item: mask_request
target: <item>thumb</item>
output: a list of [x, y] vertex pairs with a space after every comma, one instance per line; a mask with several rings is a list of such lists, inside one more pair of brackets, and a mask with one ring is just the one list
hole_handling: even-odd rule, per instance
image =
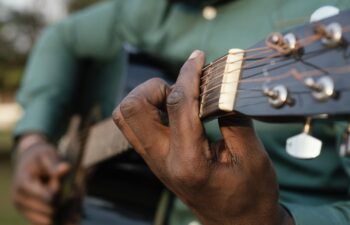
[[69, 164], [65, 162], [60, 162], [60, 163], [56, 165], [55, 171], [53, 172], [49, 181], [49, 187], [52, 192], [55, 193], [58, 191], [59, 191], [61, 184], [61, 180], [63, 176], [67, 175], [71, 168]]

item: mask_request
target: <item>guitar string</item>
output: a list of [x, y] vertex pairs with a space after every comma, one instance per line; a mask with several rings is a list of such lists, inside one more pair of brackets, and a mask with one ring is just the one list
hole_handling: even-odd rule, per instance
[[[254, 78], [248, 79], [242, 78], [244, 79], [239, 81], [239, 82], [243, 82], [248, 81], [249, 83], [249, 80], [254, 81], [256, 80], [254, 79], [258, 79], [258, 81], [264, 80], [268, 80], [268, 79], [270, 80], [277, 79], [277, 77], [270, 78], [272, 77], [267, 78], [263, 77], [265, 78]], [[217, 76], [211, 80], [216, 79], [217, 79], [225, 75], [223, 74], [219, 76]], [[207, 85], [208, 85], [209, 82], [205, 82], [207, 83], [201, 85], [201, 87], [202, 89], [202, 86]], [[214, 89], [215, 87], [208, 89], [207, 91], [210, 91]], [[253, 63], [256, 64], [257, 64], [259, 60], [255, 62]], [[248, 68], [244, 68], [243, 66], [243, 69], [250, 69]], [[202, 95], [206, 94], [204, 93], [206, 92], [202, 93]], [[231, 71], [229, 72], [235, 72], [233, 71], [235, 70]], [[249, 64], [250, 66], [253, 64]], [[219, 85], [217, 86], [216, 87], [221, 86]], [[239, 70], [242, 68], [237, 69]], [[270, 57], [272, 57], [271, 55]]]
[[[224, 55], [211, 62], [203, 67], [202, 70], [204, 70], [208, 68], [210, 66], [224, 59], [229, 55], [227, 54]], [[268, 47], [264, 46], [265, 47], [253, 48], [246, 50], [243, 51], [246, 53], [251, 52], [264, 50], [269, 49]]]
[[[258, 53], [255, 55], [251, 55], [248, 57], [243, 57], [242, 59], [227, 63], [225, 64], [231, 64], [235, 63], [249, 59], [253, 59], [253, 58], [258, 56], [262, 54], [272, 52], [274, 49], [270, 47], [272, 46], [266, 46], [268, 47], [263, 47], [254, 49], [250, 49], [243, 51], [244, 53], [257, 51], [266, 50], [263, 52]], [[310, 36], [309, 36], [302, 39], [298, 40], [300, 47], [304, 47], [320, 39], [320, 36], [315, 34]], [[211, 66], [216, 66], [214, 65], [218, 62], [214, 61], [202, 69], [202, 71], [206, 72], [205, 70], [209, 68]], [[226, 57], [226, 59], [229, 54], [225, 55], [226, 56], [221, 57], [219, 61], [220, 61]], [[201, 78], [206, 78], [204, 77], [211, 74], [207, 74]], [[300, 44], [302, 43], [307, 43], [305, 44]]]
[[[321, 34], [314, 34], [309, 36], [298, 40], [298, 44], [300, 47], [304, 47], [313, 43], [319, 40], [323, 37]], [[266, 49], [272, 50], [273, 49], [271, 45], [268, 46], [270, 47], [263, 47], [254, 49], [250, 49], [243, 51], [245, 52], [261, 50]], [[348, 26], [342, 28], [343, 33], [346, 33], [350, 31], [350, 26]], [[228, 64], [236, 63], [240, 61], [246, 60], [248, 59], [247, 57], [243, 57], [243, 59], [227, 63]], [[280, 50], [281, 53], [282, 51], [283, 53], [284, 49], [280, 47], [276, 47], [275, 50]], [[201, 79], [203, 79], [207, 76], [208, 76], [212, 75], [209, 73], [202, 77]], [[212, 63], [207, 66], [209, 67], [215, 64]], [[266, 41], [267, 45], [270, 42]], [[232, 71], [228, 71], [228, 73], [230, 72], [234, 72]], [[221, 59], [225, 58], [226, 57], [222, 57]], [[256, 63], [255, 61], [254, 63]], [[249, 66], [251, 66], [250, 64]], [[243, 69], [245, 69], [244, 67]]]
[[[206, 93], [211, 91], [219, 87], [221, 87], [221, 83], [211, 88], [206, 90], [205, 92], [201, 93], [201, 96], [205, 95]], [[235, 69], [231, 71], [229, 71], [226, 73], [231, 73], [235, 71], [241, 70], [240, 67], [239, 69]], [[225, 74], [218, 76], [217, 75], [215, 79], [218, 79], [218, 77], [223, 77], [224, 75]], [[271, 57], [272, 58], [276, 56], [274, 55], [273, 55], [269, 57]], [[262, 61], [260, 60], [256, 61], [255, 64], [259, 62], [258, 61]], [[203, 85], [204, 87], [204, 84], [200, 86], [201, 89]], [[263, 60], [267, 60], [270, 58], [267, 58]], [[250, 67], [246, 68], [242, 67], [244, 68], [242, 69], [247, 69]], [[239, 81], [238, 82], [239, 84]]]
[[[251, 102], [246, 104], [243, 103], [241, 104], [238, 103], [235, 107], [236, 108], [240, 108], [240, 109], [254, 105], [254, 106], [262, 104], [266, 104], [267, 99], [264, 100], [260, 101], [259, 101], [252, 103]], [[220, 102], [216, 104], [215, 103], [215, 102], [207, 106], [205, 106], [205, 110], [207, 110], [201, 113], [205, 115], [206, 113], [214, 111], [219, 110], [218, 105]], [[231, 115], [237, 113], [234, 111], [230, 112], [228, 112], [223, 115]], [[350, 92], [350, 88], [345, 88], [341, 89], [344, 93], [344, 91]], [[297, 94], [295, 95], [303, 94], [301, 93], [297, 93], [297, 92], [293, 94]], [[219, 116], [222, 117], [222, 115]]]
[[[201, 113], [204, 114], [212, 111], [219, 110], [219, 104], [221, 103], [216, 101], [219, 100], [219, 97], [215, 97], [217, 98], [213, 98], [206, 102], [200, 104], [205, 104], [200, 108], [206, 109]], [[350, 66], [346, 67], [338, 68], [332, 68], [335, 72], [338, 71], [339, 73], [334, 75], [333, 78], [336, 82], [338, 80], [340, 75], [347, 74], [350, 70]], [[238, 99], [242, 100], [251, 98], [260, 99], [265, 97], [267, 97], [261, 94], [257, 94], [259, 95], [252, 95], [244, 97], [241, 97]], [[243, 91], [251, 93], [253, 91], [256, 93], [262, 92], [261, 90], [257, 89], [239, 89], [238, 92], [242, 92]], [[293, 95], [308, 94], [311, 92], [309, 91], [291, 91], [290, 93]], [[245, 105], [240, 105], [238, 101], [236, 107], [237, 108], [241, 108], [246, 107], [252, 105], [261, 104], [260, 102], [247, 104]], [[342, 91], [342, 92], [346, 91], [350, 91], [350, 87], [343, 87], [345, 88], [340, 88], [335, 91]], [[295, 85], [291, 85], [288, 87], [292, 87], [297, 85], [297, 83], [293, 84]], [[267, 98], [262, 102], [266, 103]]]
[[[294, 69], [293, 69], [283, 74], [276, 79], [274, 80], [278, 80], [285, 79], [291, 76], [295, 78], [295, 80], [304, 83], [302, 82], [304, 77], [311, 77], [323, 75], [324, 74], [320, 71], [316, 70], [312, 70], [301, 73]], [[350, 73], [350, 65], [347, 66], [334, 68], [326, 68], [327, 71], [333, 74], [333, 77], [332, 75], [334, 81], [337, 81], [338, 78], [335, 76], [339, 76]], [[244, 89], [240, 88], [236, 91], [240, 92], [244, 91], [249, 92], [249, 91], [262, 92], [262, 90], [252, 89]], [[210, 98], [205, 101], [210, 101], [213, 99], [211, 98]], [[288, 87], [292, 87], [298, 84], [293, 84], [295, 85], [291, 85]], [[264, 95], [258, 95], [255, 97], [260, 97]], [[254, 82], [258, 82], [260, 81], [256, 79]], [[290, 92], [293, 93], [298, 93], [296, 92]], [[231, 83], [233, 82], [229, 82], [227, 83]]]
[[[322, 38], [322, 35], [318, 34], [314, 34], [309, 36], [308, 36], [298, 40], [298, 44], [302, 47], [304, 47]], [[267, 50], [271, 50], [271, 48], [267, 46], [263, 46], [265, 47], [253, 48], [245, 50], [244, 49], [244, 53], [252, 52], [257, 51]], [[227, 54], [223, 56], [203, 67], [203, 71], [217, 62], [224, 59], [224, 58], [228, 56], [228, 54]], [[342, 33], [346, 33], [350, 31], [350, 25], [348, 26], [346, 26], [342, 27]], [[241, 59], [244, 60], [246, 60], [246, 58]], [[233, 63], [235, 63], [234, 61]]]
[[[235, 69], [230, 71], [225, 71], [223, 74], [222, 72], [226, 68], [221, 68], [219, 73], [217, 69], [216, 73], [213, 75], [217, 75], [219, 76], [215, 76], [211, 79], [206, 79], [206, 80], [203, 84], [203, 80], [202, 83], [200, 86], [200, 88], [203, 88], [204, 86], [208, 86], [210, 82], [212, 82], [224, 76], [226, 72], [227, 73], [232, 73], [232, 72], [240, 70], [240, 67], [239, 69]], [[247, 66], [251, 66], [260, 62], [260, 60], [256, 61], [255, 60], [254, 64], [250, 64], [245, 67], [243, 66], [242, 70], [243, 69], [249, 69], [249, 67], [247, 67]], [[267, 57], [261, 60], [262, 63], [264, 60], [268, 60], [269, 58]], [[275, 55], [269, 56], [272, 58], [276, 56], [277, 56], [277, 54]], [[221, 75], [218, 75], [219, 74]]]
[[[250, 67], [257, 64], [257, 63], [262, 62], [265, 60], [267, 60], [275, 57], [284, 56], [276, 52], [276, 54], [275, 55], [266, 57], [256, 61], [246, 65], [246, 67]], [[312, 35], [312, 36], [301, 39], [298, 41], [309, 43], [305, 41], [310, 39], [310, 43], [312, 43], [320, 38], [315, 35]], [[231, 64], [239, 62], [244, 60], [251, 59], [252, 59], [258, 55], [260, 54], [257, 54], [252, 56], [244, 58], [243, 59], [227, 63], [225, 64]], [[225, 74], [221, 74], [221, 76], [214, 76], [218, 74], [214, 73], [209, 73], [204, 76], [201, 77], [201, 79], [205, 79], [207, 76], [211, 76], [220, 77], [224, 75]], [[267, 53], [273, 51], [273, 49], [269, 47], [269, 51], [263, 53]], [[235, 70], [245, 69], [249, 69], [251, 68], [247, 68], [243, 67], [244, 68], [239, 68]], [[227, 73], [231, 73], [236, 71], [234, 70], [230, 71], [225, 72]], [[306, 45], [301, 45], [299, 46], [304, 47], [308, 45], [308, 44]]]
[[[314, 35], [313, 36], [306, 38], [303, 39], [305, 40], [299, 40], [301, 41], [298, 43], [302, 43], [304, 41], [304, 45], [306, 42], [307, 44], [312, 43], [316, 40], [319, 40], [320, 38], [320, 36]], [[292, 75], [297, 79], [295, 80], [300, 80], [300, 76], [296, 76], [297, 73], [293, 73], [289, 74], [285, 74], [284, 77], [287, 77], [291, 75]], [[278, 76], [280, 77], [266, 78], [262, 78], [264, 80], [270, 80], [271, 82], [271, 79], [282, 79], [283, 77], [284, 76]], [[217, 88], [217, 86], [216, 86], [206, 90], [208, 91], [201, 94], [201, 96], [202, 96], [207, 93], [215, 89], [215, 87]], [[238, 82], [245, 82], [243, 81], [251, 82], [255, 82], [257, 81], [256, 77], [255, 79], [246, 80], [242, 80]], [[258, 62], [252, 62], [255, 64]], [[214, 64], [210, 64], [211, 67]], [[267, 49], [265, 48], [259, 48], [262, 49]], [[348, 28], [344, 29], [347, 30], [348, 30]], [[261, 79], [261, 78], [258, 78], [258, 80]], [[254, 50], [252, 49], [251, 49], [252, 51]], [[267, 59], [262, 59], [265, 60]], [[271, 57], [270, 55], [269, 57]], [[225, 58], [224, 56], [223, 58]], [[247, 56], [246, 58], [248, 58]], [[251, 65], [250, 63], [249, 65]], [[350, 29], [350, 26], [349, 27]]]
[[[231, 62], [227, 63], [226, 61], [220, 61], [220, 64], [216, 65], [218, 63], [216, 62], [212, 63], [208, 65], [208, 66], [203, 69], [202, 68], [202, 73], [205, 73], [210, 67], [217, 66], [217, 67], [221, 66], [222, 62], [225, 63], [225, 66], [229, 64], [233, 64], [235, 63], [245, 61], [243, 60], [253, 59], [260, 55], [262, 55], [273, 51], [274, 50], [267, 47], [269, 49], [267, 50], [248, 57], [244, 57], [241, 59]], [[202, 76], [201, 75], [201, 79], [205, 79], [207, 76], [211, 76], [212, 74], [213, 73], [209, 73]], [[228, 54], [225, 56], [227, 60]]]
[[[215, 67], [206, 74], [200, 78], [202, 83], [200, 87], [202, 88], [202, 87], [207, 85], [214, 80], [221, 78], [223, 76], [223, 72], [228, 73], [232, 72], [230, 71], [225, 72], [225, 69], [227, 64], [226, 62], [224, 66], [221, 66], [222, 65], [224, 64], [220, 63], [220, 65], [221, 67]], [[210, 80], [209, 76], [212, 77]], [[202, 80], [206, 79], [205, 80], [205, 81]], [[255, 55], [254, 58], [256, 57]]]
[[[332, 76], [332, 78], [334, 82], [340, 81], [339, 80], [340, 78], [346, 74], [348, 74], [349, 71], [350, 73], [350, 66], [346, 66], [346, 67], [339, 68], [335, 68], [332, 70], [336, 72]], [[253, 92], [258, 93], [258, 92], [262, 93], [262, 89], [250, 88], [252, 89], [246, 88], [241, 88], [236, 91], [238, 92], [242, 92], [251, 93]], [[293, 87], [298, 86], [298, 82], [302, 80], [296, 79], [296, 81], [299, 81], [292, 84], [288, 85], [289, 88], [293, 89]], [[295, 73], [298, 73], [298, 76], [301, 77], [309, 77], [307, 73], [305, 74], [295, 71]], [[302, 92], [294, 91], [290, 91], [291, 94], [296, 93], [300, 93]], [[312, 76], [313, 76], [322, 75], [313, 73]], [[306, 86], [303, 81], [302, 84]], [[341, 90], [341, 88], [340, 88], [336, 90]], [[254, 97], [261, 96], [259, 95], [258, 95]], [[251, 96], [246, 96], [249, 97], [253, 97]]]

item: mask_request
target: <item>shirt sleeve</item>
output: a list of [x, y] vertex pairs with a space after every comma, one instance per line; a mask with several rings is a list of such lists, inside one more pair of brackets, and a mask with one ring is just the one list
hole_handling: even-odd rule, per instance
[[284, 206], [289, 210], [289, 211], [293, 217], [296, 225], [308, 225], [312, 224], [323, 225], [345, 225], [349, 224], [350, 220], [350, 202], [339, 202], [332, 204], [328, 205], [316, 206], [307, 206], [292, 204], [288, 204]]
[[138, 37], [129, 30], [125, 33], [125, 26], [121, 26], [122, 23], [127, 23], [126, 19], [131, 20], [134, 18], [123, 18], [123, 8], [128, 1], [118, 0], [104, 2], [82, 11], [69, 17], [63, 21], [50, 27], [45, 30], [37, 42], [32, 52], [24, 74], [21, 86], [17, 95], [17, 99], [24, 109], [24, 113], [21, 119], [17, 124], [14, 133], [15, 136], [30, 132], [38, 132], [46, 134], [51, 139], [55, 139], [70, 112], [70, 105], [78, 80], [78, 64], [81, 59], [91, 59], [95, 61], [107, 61], [117, 57], [121, 51], [125, 38], [129, 38], [133, 43], [138, 43]]
[[69, 105], [78, 81], [78, 62], [82, 59], [89, 59], [100, 62], [108, 62], [118, 57], [125, 42], [140, 48], [147, 43], [147, 32], [151, 32], [154, 27], [162, 20], [162, 14], [166, 6], [166, 0], [127, 0], [115, 0], [103, 2], [69, 17], [65, 20], [45, 30], [33, 50], [26, 68], [23, 80], [16, 99], [24, 107], [24, 115], [15, 128], [14, 135], [17, 136], [29, 132], [40, 132], [45, 134], [50, 138], [56, 138], [60, 127], [64, 124], [70, 109]]

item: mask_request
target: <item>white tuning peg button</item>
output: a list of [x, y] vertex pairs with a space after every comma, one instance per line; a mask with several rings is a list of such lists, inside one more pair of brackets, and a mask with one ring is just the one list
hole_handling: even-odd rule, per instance
[[312, 159], [317, 157], [320, 155], [322, 146], [322, 141], [316, 138], [309, 135], [311, 128], [311, 117], [307, 117], [304, 125], [304, 129], [302, 133], [287, 139], [286, 148], [287, 153], [292, 156], [296, 158], [303, 159]]
[[313, 12], [310, 18], [310, 22], [314, 22], [319, 21], [326, 18], [337, 15], [337, 13], [338, 15], [340, 10], [336, 7], [328, 5], [327, 6], [323, 6], [319, 8]]
[[303, 159], [310, 159], [318, 157], [320, 155], [322, 146], [322, 142], [316, 138], [315, 138], [311, 136], [306, 133], [302, 133], [295, 136], [291, 137], [287, 139], [286, 150], [288, 154], [296, 158]]

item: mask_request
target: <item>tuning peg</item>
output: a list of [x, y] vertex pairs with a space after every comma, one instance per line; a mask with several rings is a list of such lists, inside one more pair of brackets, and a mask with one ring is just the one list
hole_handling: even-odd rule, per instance
[[332, 16], [339, 14], [340, 10], [336, 7], [328, 5], [329, 6], [323, 6], [319, 8], [313, 12], [310, 18], [310, 22], [316, 22]]
[[274, 49], [283, 55], [291, 55], [289, 54], [297, 55], [301, 55], [303, 51], [301, 47], [298, 42], [296, 35], [292, 33], [288, 33], [284, 35], [280, 33], [272, 33], [267, 39], [267, 45], [272, 48]]
[[[329, 47], [333, 47], [339, 45], [342, 41], [342, 28], [340, 24], [338, 23], [332, 23], [326, 26], [323, 26], [319, 24], [316, 24], [315, 31], [323, 36], [322, 41], [325, 45]], [[339, 14], [340, 10], [337, 8], [333, 6], [323, 6], [313, 12], [310, 18], [310, 22], [316, 22], [327, 18]]]
[[333, 79], [328, 76], [325, 76], [317, 80], [311, 77], [307, 77], [304, 81], [304, 84], [312, 90], [312, 96], [316, 99], [320, 101], [323, 101], [336, 96]]
[[300, 134], [294, 136], [287, 139], [286, 146], [286, 150], [288, 154], [296, 158], [303, 159], [310, 159], [318, 157], [320, 154], [322, 146], [322, 142], [318, 139], [310, 135], [311, 125], [311, 117], [308, 117], [305, 122], [303, 132]]
[[346, 157], [350, 156], [350, 123], [349, 123], [342, 137], [342, 138], [339, 151], [340, 156], [344, 156], [342, 157], [348, 156]]
[[270, 88], [266, 86], [263, 87], [263, 94], [268, 97], [268, 100], [271, 105], [276, 108], [279, 108], [285, 105], [285, 104], [292, 105], [294, 104], [294, 99], [293, 99], [289, 96], [289, 92], [286, 86], [282, 85], [277, 85], [276, 87]]

